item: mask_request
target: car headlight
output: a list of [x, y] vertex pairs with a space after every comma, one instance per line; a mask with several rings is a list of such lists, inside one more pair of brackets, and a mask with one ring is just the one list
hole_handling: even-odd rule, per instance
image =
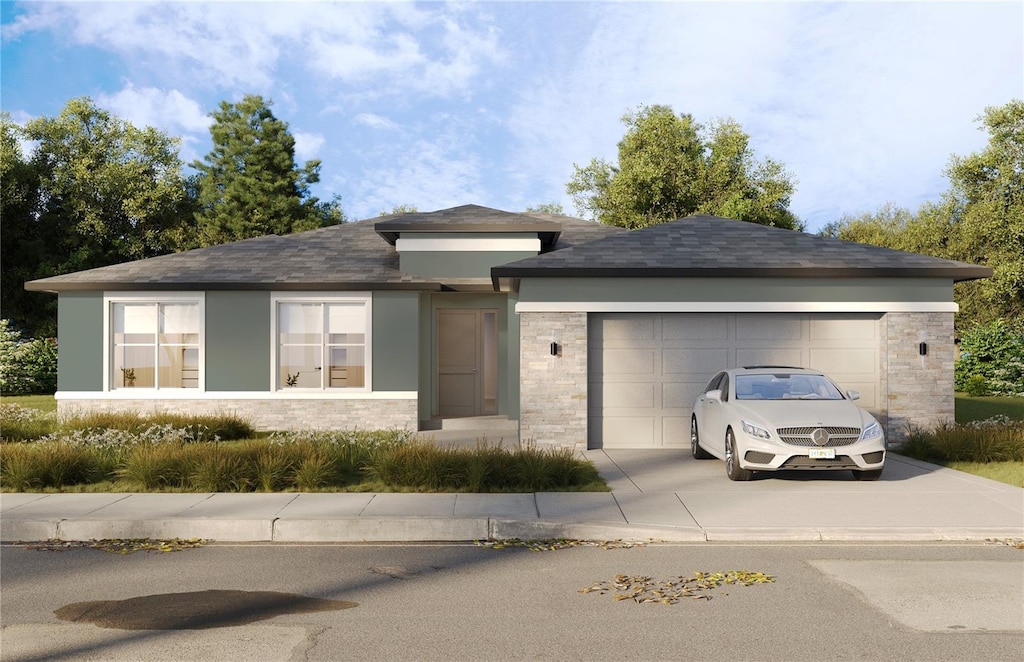
[[768, 430], [760, 426], [751, 423], [744, 420], [742, 424], [743, 431], [750, 436], [763, 439], [770, 439], [771, 436]]
[[874, 421], [862, 430], [861, 439], [864, 440], [882, 436], [882, 429], [877, 421]]

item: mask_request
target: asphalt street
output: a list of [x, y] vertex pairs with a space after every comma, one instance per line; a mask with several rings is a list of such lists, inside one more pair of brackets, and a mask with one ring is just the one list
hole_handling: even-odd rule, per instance
[[[0, 548], [0, 660], [15, 662], [34, 660], [483, 660], [1018, 660], [1024, 658], [1024, 551], [1004, 542], [984, 543], [685, 543], [609, 549], [588, 546], [542, 552], [519, 548], [490, 549], [469, 544], [357, 545], [215, 544], [174, 553], [144, 552], [122, 555], [81, 548], [57, 552], [7, 545]], [[187, 591], [228, 601], [239, 598], [230, 617], [202, 629], [125, 629], [59, 619], [55, 612], [82, 615], [82, 602], [140, 599], [127, 604], [158, 613], [163, 602]], [[618, 589], [582, 593], [581, 589], [612, 584], [617, 576], [667, 583], [699, 573], [742, 571], [771, 575], [775, 583], [712, 587], [670, 604], [615, 600]], [[337, 607], [289, 613], [288, 602], [260, 605], [264, 592], [339, 602]]]

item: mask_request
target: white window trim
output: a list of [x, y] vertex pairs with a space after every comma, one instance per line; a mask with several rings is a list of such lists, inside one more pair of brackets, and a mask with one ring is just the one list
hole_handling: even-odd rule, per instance
[[[311, 394], [321, 397], [331, 394], [354, 393], [372, 393], [372, 292], [325, 293], [309, 292], [271, 292], [271, 359], [270, 374], [271, 393], [282, 395], [304, 396]], [[366, 333], [364, 355], [364, 387], [338, 388], [323, 387], [316, 389], [279, 386], [279, 354], [278, 303], [361, 303], [365, 306], [366, 322]]]
[[141, 396], [152, 393], [170, 394], [174, 393], [191, 394], [204, 393], [206, 389], [205, 334], [205, 292], [158, 292], [105, 292], [103, 300], [104, 309], [103, 316], [103, 392], [110, 394], [129, 389], [113, 389], [112, 370], [112, 312], [114, 304], [123, 303], [135, 304], [144, 303], [154, 304], [183, 303], [197, 304], [199, 312], [199, 388], [159, 387], [158, 383], [152, 387], [131, 387], [130, 392]]

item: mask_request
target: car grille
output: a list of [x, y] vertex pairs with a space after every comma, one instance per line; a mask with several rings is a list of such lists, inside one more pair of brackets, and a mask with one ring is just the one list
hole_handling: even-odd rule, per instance
[[848, 456], [842, 455], [832, 459], [816, 459], [805, 456], [794, 456], [785, 461], [779, 468], [782, 469], [859, 469], [858, 465]]
[[[784, 443], [795, 446], [812, 447], [817, 446], [812, 439], [812, 434], [819, 427], [794, 427], [777, 429], [777, 434]], [[829, 435], [829, 439], [824, 447], [838, 447], [852, 444], [860, 440], [861, 428], [822, 426]]]

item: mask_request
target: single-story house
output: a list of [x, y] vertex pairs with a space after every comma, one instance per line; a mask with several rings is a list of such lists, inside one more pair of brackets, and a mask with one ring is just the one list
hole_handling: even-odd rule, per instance
[[520, 439], [545, 447], [686, 447], [692, 401], [712, 375], [727, 367], [760, 364], [806, 366], [826, 371], [844, 388], [861, 392], [861, 404], [884, 422], [889, 439], [899, 439], [910, 426], [928, 427], [953, 418], [953, 282], [990, 276], [989, 268], [704, 215], [631, 231], [558, 215], [509, 212], [471, 205], [430, 212], [391, 215], [284, 236], [267, 236], [28, 282], [26, 288], [59, 294], [59, 412], [126, 409], [237, 413], [268, 429], [382, 427], [429, 429], [440, 419], [483, 416], [518, 420]]

